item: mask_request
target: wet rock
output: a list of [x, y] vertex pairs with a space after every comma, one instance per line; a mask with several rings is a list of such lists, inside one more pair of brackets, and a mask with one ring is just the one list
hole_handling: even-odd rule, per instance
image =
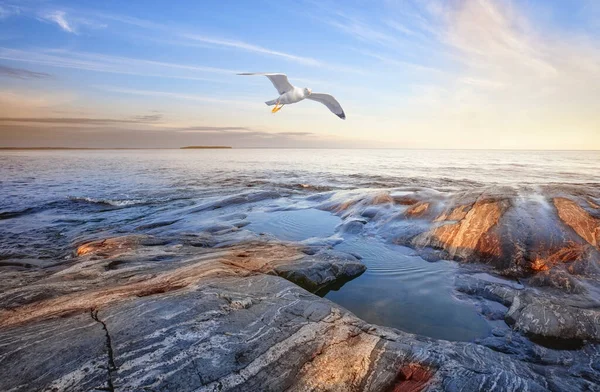
[[348, 260], [331, 260], [325, 261], [304, 260], [291, 265], [280, 266], [275, 269], [275, 273], [311, 292], [315, 292], [327, 286], [340, 282], [348, 281], [358, 276], [364, 272], [366, 268], [360, 261], [356, 260], [352, 261]]
[[364, 209], [360, 214], [362, 217], [371, 219], [372, 218], [376, 217], [377, 215], [381, 210], [380, 208], [376, 207], [368, 207]]
[[354, 234], [358, 234], [363, 231], [364, 226], [367, 222], [365, 220], [359, 219], [352, 219], [344, 222], [339, 226], [338, 226], [337, 230], [343, 233]]
[[505, 318], [507, 322], [512, 325], [514, 329], [533, 336], [563, 340], [585, 340], [600, 341], [600, 311], [593, 309], [583, 309], [559, 303], [554, 299], [546, 299], [528, 292], [524, 292], [515, 296]]
[[574, 201], [566, 198], [554, 198], [553, 201], [559, 216], [562, 221], [569, 226], [582, 238], [591, 245], [597, 247], [600, 242], [600, 219], [593, 217]]
[[[497, 273], [460, 275], [455, 279], [459, 298], [472, 300], [495, 327], [491, 335], [473, 344], [433, 340], [366, 323], [337, 305], [310, 293], [341, 283], [362, 273], [366, 269], [357, 257], [328, 249], [343, 238], [309, 239], [301, 244], [283, 243], [238, 228], [245, 216], [215, 211], [210, 224], [223, 225], [222, 230], [167, 239], [144, 236], [128, 236], [88, 242], [79, 246], [74, 259], [46, 268], [0, 270], [0, 390], [182, 390], [211, 391], [298, 390], [363, 391], [424, 390], [467, 391], [472, 390], [539, 391], [598, 390], [600, 375], [598, 276], [597, 196], [556, 187], [545, 191], [545, 197], [531, 197], [509, 189], [491, 189], [450, 193], [418, 190], [333, 192], [314, 196], [312, 202], [341, 216], [346, 227], [369, 220], [368, 230], [392, 242], [407, 244], [433, 259], [448, 258], [473, 263], [488, 263]], [[197, 211], [274, 198], [279, 195], [259, 192], [233, 196], [194, 207]], [[497, 274], [521, 278], [520, 283], [500, 278]], [[479, 271], [484, 268], [470, 264], [459, 268]]]
[[430, 204], [431, 203], [425, 202], [421, 202], [410, 206], [405, 212], [405, 214], [409, 217], [419, 217], [425, 214], [429, 208]]
[[513, 303], [516, 294], [516, 290], [507, 286], [484, 281], [467, 276], [458, 276], [455, 282], [457, 290], [466, 294], [478, 296], [504, 305], [508, 307]]
[[92, 255], [97, 255], [105, 257], [110, 257], [129, 252], [136, 248], [144, 241], [149, 239], [150, 237], [142, 235], [127, 235], [129, 236], [114, 237], [85, 243], [77, 247], [75, 253], [77, 256]]
[[432, 248], [442, 251], [441, 257], [460, 261], [489, 264], [505, 275], [525, 277], [541, 272], [564, 267], [570, 275], [600, 276], [600, 251], [598, 247], [600, 231], [600, 212], [590, 204], [595, 198], [577, 188], [571, 188], [554, 186], [543, 189], [523, 190], [506, 187], [491, 187], [459, 192], [437, 192], [429, 189], [397, 190], [390, 193], [391, 203], [381, 196], [385, 203], [378, 206], [375, 202], [382, 193], [378, 191], [348, 191], [336, 193], [318, 207], [338, 214], [344, 221], [341, 227], [354, 225], [354, 220], [368, 218], [370, 229], [393, 243], [410, 246], [420, 251], [428, 252]]
[[[600, 311], [594, 308], [587, 309], [578, 307], [578, 303], [568, 304], [561, 295], [557, 296], [548, 293], [544, 296], [530, 289], [517, 290], [509, 286], [477, 279], [469, 276], [459, 276], [456, 280], [456, 289], [460, 292], [500, 303], [508, 308], [504, 316], [505, 321], [515, 330], [530, 336], [542, 338], [552, 338], [559, 341], [580, 340], [600, 341]], [[481, 312], [486, 313], [485, 303]], [[498, 310], [495, 310], [490, 314], [494, 315]]]
[[540, 287], [546, 287], [555, 288], [566, 293], [577, 294], [586, 292], [585, 288], [576, 278], [565, 271], [561, 270], [553, 269], [551, 270], [541, 271], [528, 280], [529, 286]]
[[478, 200], [472, 207], [462, 220], [456, 223], [444, 224], [435, 228], [424, 236], [415, 240], [415, 244], [420, 245], [432, 245], [444, 248], [451, 258], [467, 259], [471, 258], [478, 257], [484, 260], [490, 258], [499, 257], [501, 254], [499, 238], [491, 233], [490, 229], [497, 224], [504, 211], [507, 207], [507, 203], [502, 201], [488, 200]]

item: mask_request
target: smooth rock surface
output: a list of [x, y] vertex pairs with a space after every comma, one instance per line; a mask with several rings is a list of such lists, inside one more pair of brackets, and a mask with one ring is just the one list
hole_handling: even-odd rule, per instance
[[[271, 241], [256, 241], [220, 246], [221, 238], [214, 238], [215, 248], [194, 247], [173, 239], [161, 246], [152, 237], [115, 239], [85, 245], [86, 252], [62, 269], [38, 275], [26, 284], [1, 294], [0, 332], [0, 389], [10, 391], [60, 391], [64, 390], [155, 391], [282, 391], [483, 390], [529, 391], [598, 390], [600, 358], [597, 345], [589, 345], [574, 353], [539, 348], [516, 335], [496, 336], [478, 344], [438, 341], [368, 324], [328, 300], [316, 296], [280, 276], [282, 270], [304, 276], [317, 286], [361, 272], [360, 262], [353, 256], [322, 249], [308, 256], [296, 245]], [[489, 282], [482, 284], [476, 280], [464, 284], [474, 293], [514, 305], [520, 296]]]

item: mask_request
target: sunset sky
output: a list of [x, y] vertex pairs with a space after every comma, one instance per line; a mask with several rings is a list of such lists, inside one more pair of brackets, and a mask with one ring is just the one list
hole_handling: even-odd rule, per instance
[[[190, 144], [229, 145], [236, 147], [349, 147], [543, 149], [600, 149], [600, 0], [468, 0], [306, 1], [0, 1], [0, 146], [128, 147], [177, 147]], [[285, 107], [275, 115], [263, 102], [278, 97], [267, 78], [236, 76], [236, 72], [279, 72], [288, 74], [291, 84], [335, 95], [348, 115], [344, 122], [317, 102], [307, 101]]]

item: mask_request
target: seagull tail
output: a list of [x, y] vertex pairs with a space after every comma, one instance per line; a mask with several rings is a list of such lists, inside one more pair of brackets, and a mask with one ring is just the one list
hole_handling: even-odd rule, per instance
[[279, 99], [272, 99], [274, 100], [267, 101], [264, 103], [268, 106], [272, 106], [277, 104], [278, 100]]

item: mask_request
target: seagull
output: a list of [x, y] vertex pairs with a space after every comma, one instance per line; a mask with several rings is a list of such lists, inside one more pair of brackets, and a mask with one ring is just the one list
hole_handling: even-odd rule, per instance
[[305, 99], [309, 99], [324, 104], [329, 110], [345, 121], [346, 116], [339, 102], [332, 95], [321, 93], [313, 93], [310, 88], [301, 88], [293, 86], [288, 80], [287, 75], [278, 73], [240, 73], [237, 75], [263, 75], [268, 78], [279, 93], [279, 97], [275, 99], [265, 102], [269, 106], [276, 106], [272, 109], [272, 113], [278, 112], [284, 105], [296, 103]]

